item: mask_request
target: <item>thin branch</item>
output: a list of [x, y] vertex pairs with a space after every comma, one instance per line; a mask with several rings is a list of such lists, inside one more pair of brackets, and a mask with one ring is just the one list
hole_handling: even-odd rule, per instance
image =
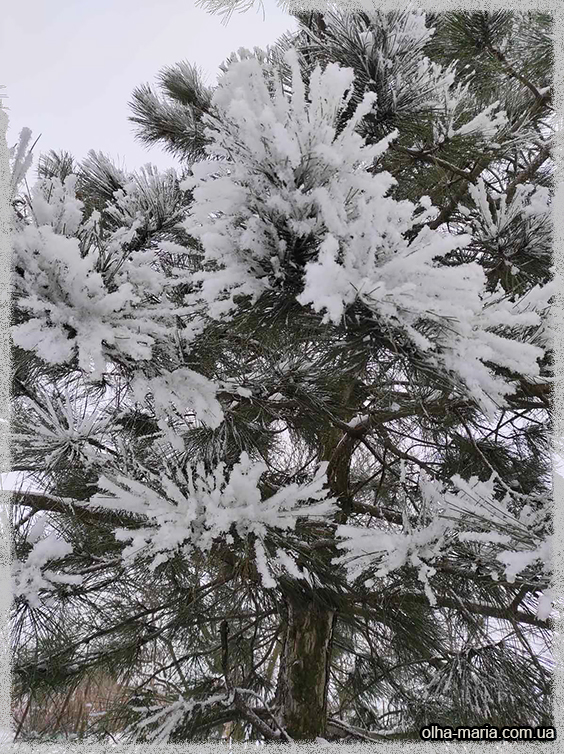
[[414, 160], [419, 160], [431, 165], [435, 165], [466, 180], [471, 180], [472, 175], [470, 171], [463, 170], [452, 164], [436, 156], [424, 151], [411, 149], [393, 144], [389, 146], [391, 150], [410, 156]]
[[[481, 604], [470, 602], [463, 600], [464, 609], [471, 613], [481, 615], [485, 617], [491, 617], [511, 622], [515, 621], [540, 628], [549, 629], [554, 629], [554, 624], [552, 619], [542, 620], [537, 618], [531, 614], [516, 610], [512, 610], [508, 607], [502, 608], [491, 605]], [[460, 610], [460, 607], [456, 601], [449, 598], [437, 597], [437, 603], [433, 606], [430, 605], [426, 596], [421, 594], [403, 594], [398, 596], [398, 600], [402, 602], [422, 604], [426, 604], [435, 609], [446, 608], [451, 609]]]
[[[233, 686], [230, 674], [229, 663], [229, 644], [228, 640], [229, 632], [229, 627], [228, 622], [224, 620], [220, 625], [220, 629], [222, 656], [222, 671], [226, 688], [235, 706], [240, 712], [243, 717], [254, 726], [269, 740], [279, 740], [281, 734], [287, 739], [285, 740], [291, 741], [285, 732], [280, 727], [280, 734], [274, 731], [247, 705], [242, 697], [241, 690]], [[278, 723], [274, 720], [279, 728]]]
[[507, 188], [506, 193], [506, 201], [508, 205], [511, 202], [515, 194], [518, 185], [528, 182], [551, 156], [550, 150], [547, 146], [543, 146], [533, 161], [524, 169], [517, 173]]
[[547, 100], [546, 94], [542, 95], [530, 80], [516, 70], [509, 62], [504, 54], [489, 42], [484, 46], [498, 61], [501, 65], [502, 69], [511, 77], [515, 79], [531, 91], [537, 101], [538, 102], [544, 104]]
[[14, 491], [13, 494], [18, 504], [27, 506], [37, 511], [61, 513], [74, 516], [83, 523], [93, 523], [106, 525], [122, 526], [125, 519], [134, 519], [135, 514], [116, 512], [111, 510], [97, 509], [85, 502], [67, 498], [56, 497], [48, 494], [29, 491]]
[[[101, 637], [109, 635], [120, 629], [133, 623], [141, 618], [158, 613], [182, 602], [184, 604], [192, 604], [199, 600], [209, 591], [214, 588], [222, 585], [231, 580], [232, 576], [228, 575], [203, 586], [193, 591], [193, 596], [189, 603], [184, 603], [185, 597], [184, 595], [157, 607], [151, 608], [147, 608], [115, 624], [109, 628], [96, 631], [77, 641], [62, 650], [44, 659], [44, 661], [50, 662], [59, 656], [72, 651]], [[25, 665], [19, 666], [18, 670], [22, 670], [26, 668], [33, 668], [36, 663], [26, 663]]]

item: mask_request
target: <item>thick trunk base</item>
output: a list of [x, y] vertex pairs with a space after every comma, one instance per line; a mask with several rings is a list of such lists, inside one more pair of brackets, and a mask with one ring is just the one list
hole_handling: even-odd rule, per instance
[[283, 723], [289, 735], [296, 741], [311, 740], [324, 735], [327, 715], [327, 692], [334, 613], [312, 602], [305, 604], [290, 602], [288, 606], [288, 621], [282, 669], [281, 699]]

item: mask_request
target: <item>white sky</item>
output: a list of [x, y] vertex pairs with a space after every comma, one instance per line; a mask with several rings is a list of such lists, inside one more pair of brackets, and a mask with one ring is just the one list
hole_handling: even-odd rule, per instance
[[286, 31], [296, 27], [296, 21], [270, 0], [265, 1], [265, 15], [253, 9], [242, 14], [233, 14], [227, 25], [222, 24], [221, 18], [194, 6], [194, 0], [71, 0], [17, 0], [5, 4], [0, 27], [0, 84], [6, 88], [0, 92], [9, 115], [8, 145], [14, 145], [23, 126], [32, 129], [33, 139], [42, 134], [34, 153], [65, 149], [81, 160], [91, 148], [102, 151], [132, 171], [149, 161], [163, 168], [177, 166], [176, 160], [158, 147], [148, 149], [134, 139], [134, 125], [127, 120], [131, 112], [128, 106], [134, 87], [143, 83], [155, 84], [156, 75], [162, 67], [186, 60], [199, 66], [204, 71], [208, 85], [215, 82], [219, 65], [231, 52], [241, 47], [266, 47]]

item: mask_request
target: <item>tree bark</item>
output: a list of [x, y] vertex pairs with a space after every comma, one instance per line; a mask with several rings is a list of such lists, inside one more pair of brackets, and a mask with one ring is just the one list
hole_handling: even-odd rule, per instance
[[[281, 722], [291, 738], [297, 741], [311, 741], [325, 735], [327, 723], [327, 703], [333, 632], [336, 616], [336, 612], [302, 593], [298, 595], [292, 591], [286, 594], [287, 614], [284, 650], [280, 668], [279, 698], [281, 706]], [[332, 492], [338, 499], [340, 510], [337, 518], [339, 523], [345, 523], [351, 510], [348, 494], [351, 457], [358, 439], [349, 437], [342, 429], [328, 423], [321, 439], [319, 460], [328, 462], [328, 484]], [[349, 421], [356, 414], [349, 404], [353, 398], [355, 380], [349, 376], [338, 388], [342, 421]]]
[[323, 607], [312, 601], [305, 603], [292, 599], [288, 599], [288, 620], [281, 674], [280, 698], [282, 709], [282, 722], [288, 734], [296, 741], [311, 740], [324, 735], [327, 722], [327, 691], [334, 620], [335, 616], [334, 612]]

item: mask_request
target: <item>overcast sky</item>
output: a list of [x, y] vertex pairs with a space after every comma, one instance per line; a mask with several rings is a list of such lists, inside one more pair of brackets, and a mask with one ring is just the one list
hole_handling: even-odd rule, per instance
[[130, 97], [134, 87], [143, 83], [154, 84], [156, 75], [162, 67], [184, 60], [197, 64], [206, 73], [206, 83], [214, 84], [219, 64], [233, 51], [241, 47], [264, 47], [295, 26], [295, 20], [267, 0], [265, 17], [254, 9], [242, 14], [233, 14], [227, 25], [222, 24], [221, 18], [195, 7], [193, 0], [55, 0], [15, 0], [4, 7], [0, 29], [0, 84], [6, 88], [1, 91], [10, 117], [8, 145], [15, 143], [22, 127], [28, 126], [36, 137], [43, 134], [34, 152], [65, 149], [81, 160], [91, 148], [102, 151], [129, 169], [135, 169], [149, 161], [164, 169], [178, 163], [158, 147], [148, 149], [135, 140], [133, 124], [128, 121]]

